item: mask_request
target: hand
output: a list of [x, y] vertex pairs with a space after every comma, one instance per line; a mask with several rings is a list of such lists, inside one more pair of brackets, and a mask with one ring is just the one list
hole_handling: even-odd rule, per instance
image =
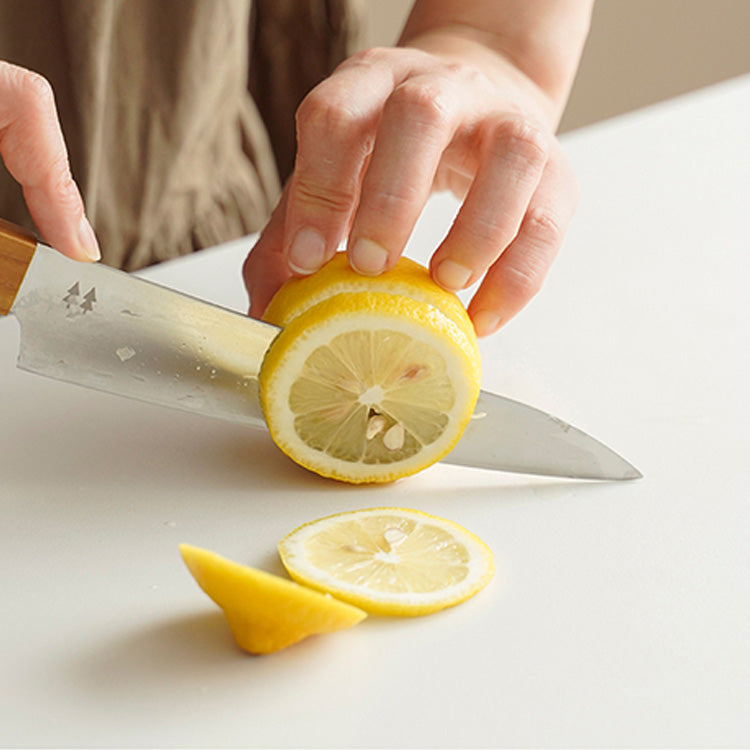
[[450, 189], [463, 201], [454, 224], [430, 260], [434, 281], [455, 292], [482, 280], [468, 308], [479, 336], [491, 333], [519, 311], [539, 289], [561, 243], [578, 197], [573, 173], [553, 133], [554, 124], [538, 87], [507, 61], [494, 67], [491, 79], [477, 67], [413, 48], [375, 49], [351, 57], [306, 97], [297, 113], [298, 151], [294, 170], [278, 206], [244, 266], [245, 280], [251, 299], [250, 315], [260, 315], [275, 291], [292, 274], [311, 274], [330, 258], [346, 238], [350, 264], [359, 273], [375, 275], [391, 267], [400, 256], [431, 190]]
[[66, 147], [60, 125], [51, 86], [42, 76], [0, 60], [0, 155], [9, 172], [20, 184], [32, 218], [45, 241], [69, 257], [80, 260], [99, 260], [100, 254], [94, 233], [85, 215], [82, 197], [71, 175]]

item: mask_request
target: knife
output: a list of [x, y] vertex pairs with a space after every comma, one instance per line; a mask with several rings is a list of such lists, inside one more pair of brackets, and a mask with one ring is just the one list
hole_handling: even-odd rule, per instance
[[[280, 328], [103, 265], [74, 261], [38, 242], [30, 233], [0, 218], [0, 316], [14, 315], [20, 323], [21, 340], [17, 366], [27, 371], [125, 397], [259, 427], [266, 427], [259, 402], [258, 375], [264, 355]], [[473, 417], [456, 447], [442, 460], [446, 463], [519, 473], [589, 479], [623, 480], [642, 477], [637, 469], [605, 445], [558, 418], [530, 406], [499, 395], [481, 391]]]

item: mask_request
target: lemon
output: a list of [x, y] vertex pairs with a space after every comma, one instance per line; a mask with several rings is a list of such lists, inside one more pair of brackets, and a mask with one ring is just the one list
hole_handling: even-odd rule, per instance
[[428, 614], [464, 601], [478, 592], [489, 582], [494, 573], [493, 555], [489, 547], [476, 536], [456, 523], [418, 511], [400, 508], [374, 508], [332, 515], [300, 526], [280, 541], [279, 552], [283, 563], [292, 578], [300, 584], [331, 594], [370, 613], [393, 616], [412, 616]]
[[280, 650], [313, 634], [328, 633], [353, 626], [366, 617], [366, 613], [355, 607], [277, 576], [233, 562], [213, 552], [186, 544], [180, 544], [180, 551], [187, 567], [204, 592], [222, 609], [236, 641], [241, 648], [253, 654], [265, 654]]
[[319, 302], [341, 293], [360, 292], [380, 292], [407, 297], [424, 302], [435, 307], [463, 328], [465, 334], [473, 341], [476, 350], [476, 340], [471, 322], [462, 304], [456, 295], [443, 289], [433, 281], [427, 268], [408, 258], [402, 256], [391, 270], [374, 277], [361, 275], [350, 268], [346, 253], [339, 252], [317, 272], [308, 276], [291, 278], [279, 289], [270, 302], [263, 316], [263, 320], [283, 328], [295, 317]]
[[274, 442], [297, 463], [321, 475], [354, 483], [391, 481], [417, 472], [442, 459], [458, 441], [472, 415], [480, 387], [481, 364], [473, 326], [458, 298], [434, 284], [425, 269], [403, 258], [395, 268], [380, 277], [365, 277], [352, 273], [340, 254], [316, 275], [287, 282], [273, 299], [264, 318], [284, 327], [267, 352], [259, 376], [261, 406]]

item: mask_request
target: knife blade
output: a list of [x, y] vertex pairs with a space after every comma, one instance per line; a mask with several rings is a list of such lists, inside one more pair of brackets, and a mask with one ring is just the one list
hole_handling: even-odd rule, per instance
[[[266, 350], [281, 329], [104, 265], [76, 262], [40, 243], [22, 229], [0, 219], [0, 315], [13, 314], [20, 323], [21, 337], [18, 368], [54, 379], [150, 403], [265, 428], [258, 392], [258, 375]], [[563, 421], [525, 404], [482, 390], [475, 413], [459, 443], [443, 461], [452, 464], [522, 473], [592, 479], [633, 479], [642, 474], [607, 446]]]
[[627, 480], [641, 478], [641, 472], [607, 446], [559, 418], [521, 402], [482, 390], [479, 395], [474, 414], [457, 445], [443, 461], [457, 465], [506, 471], [515, 473], [585, 479]]

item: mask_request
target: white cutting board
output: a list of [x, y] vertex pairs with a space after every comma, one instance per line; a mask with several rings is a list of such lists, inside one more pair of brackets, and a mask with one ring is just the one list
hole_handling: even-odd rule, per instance
[[[747, 189], [750, 179], [750, 79], [744, 79], [570, 135], [565, 143], [583, 185], [580, 210], [544, 291], [508, 329], [483, 343], [484, 386], [552, 411], [608, 443], [644, 471], [644, 480], [627, 483], [585, 483], [520, 477], [439, 465], [390, 487], [351, 488], [312, 476], [283, 458], [263, 432], [85, 391], [14, 370], [18, 330], [14, 320], [0, 320], [0, 581], [3, 636], [0, 640], [0, 744], [19, 746], [207, 746], [748, 745], [750, 734], [746, 711], [750, 696], [750, 504], [748, 500], [750, 439]], [[498, 574], [486, 590], [461, 607], [414, 621], [371, 618], [350, 631], [309, 640], [274, 656], [254, 659], [237, 650], [220, 615], [182, 566], [176, 544], [183, 541], [210, 548], [236, 560], [280, 573], [274, 544], [296, 525], [328, 513], [378, 505], [410, 506], [453, 519], [482, 536], [495, 552]], [[249, 239], [152, 269], [147, 276], [239, 310], [246, 304], [239, 273]], [[431, 203], [410, 246], [411, 256], [425, 259], [447, 226], [456, 204], [442, 196]]]

